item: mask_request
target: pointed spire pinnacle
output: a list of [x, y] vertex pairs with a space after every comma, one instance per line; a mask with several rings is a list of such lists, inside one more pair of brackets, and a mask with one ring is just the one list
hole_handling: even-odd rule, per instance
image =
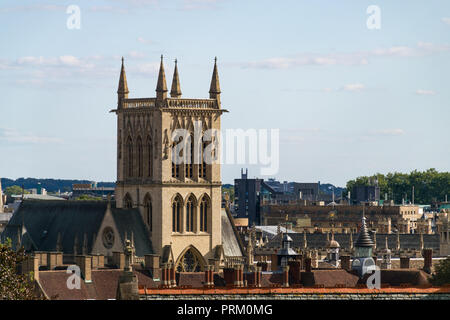
[[161, 99], [160, 100], [167, 98], [167, 88], [165, 74], [163, 62], [163, 55], [161, 55], [161, 59], [159, 73], [157, 85], [156, 89], [157, 95], [157, 99]]
[[181, 92], [180, 83], [178, 72], [177, 63], [177, 59], [175, 59], [175, 66], [172, 84], [170, 93], [172, 98], [180, 98], [182, 94]]
[[126, 74], [124, 64], [124, 59], [122, 56], [122, 61], [121, 70], [118, 88], [117, 92], [119, 96], [119, 98], [128, 98], [128, 94], [129, 92], [127, 82]]
[[213, 72], [209, 93], [210, 95], [210, 99], [217, 99], [220, 106], [220, 92], [221, 94], [219, 79], [218, 71], [217, 66], [217, 57], [215, 57], [214, 67]]
[[366, 219], [364, 215], [365, 211], [363, 206], [362, 223], [355, 246], [356, 247], [373, 247], [374, 243], [370, 237], [368, 230], [366, 226]]

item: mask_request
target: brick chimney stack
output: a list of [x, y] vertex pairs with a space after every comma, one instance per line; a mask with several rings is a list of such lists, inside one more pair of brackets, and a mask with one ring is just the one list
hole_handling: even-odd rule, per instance
[[306, 259], [305, 257], [305, 271], [307, 272], [311, 272], [312, 268], [311, 263], [312, 265], [312, 261], [311, 258], [307, 257]]
[[205, 287], [210, 288], [214, 287], [213, 276], [213, 274], [214, 266], [210, 265], [206, 265], [208, 266], [205, 266], [205, 279], [204, 283]]
[[283, 287], [289, 287], [289, 266], [283, 266]]
[[344, 255], [340, 257], [341, 261], [341, 268], [345, 270], [350, 271], [351, 269], [351, 257], [348, 255]]
[[171, 262], [169, 271], [170, 275], [170, 287], [176, 287], [176, 283], [175, 268], [174, 263], [172, 263]]
[[76, 263], [80, 268], [80, 270], [85, 282], [88, 283], [92, 282], [92, 272], [91, 274], [92, 266], [92, 261], [90, 256], [83, 255], [80, 255], [76, 256]]
[[400, 268], [403, 269], [409, 269], [410, 267], [410, 258], [405, 256], [401, 256], [403, 257], [400, 257]]
[[432, 260], [433, 251], [434, 250], [426, 248], [428, 249], [423, 249], [424, 264], [423, 270], [428, 273], [431, 274]]
[[155, 279], [160, 279], [161, 275], [160, 261], [160, 257], [157, 255], [149, 254], [144, 256], [145, 261], [144, 259], [145, 269], [147, 270], [152, 274], [152, 278]]

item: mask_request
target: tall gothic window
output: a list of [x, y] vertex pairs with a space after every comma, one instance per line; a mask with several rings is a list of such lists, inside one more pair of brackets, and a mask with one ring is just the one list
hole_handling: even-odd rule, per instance
[[[172, 177], [179, 178], [180, 178], [180, 164], [177, 164], [174, 162], [178, 160], [174, 158], [181, 157], [183, 157], [183, 150], [181, 150], [178, 155], [172, 155]], [[181, 136], [180, 136], [177, 143], [176, 144], [174, 143], [172, 150], [175, 150], [176, 146], [177, 145], [182, 142], [183, 137]]]
[[143, 149], [142, 140], [139, 136], [137, 142], [137, 147], [138, 173], [138, 177], [142, 177], [143, 175]]
[[147, 141], [148, 165], [148, 177], [151, 178], [152, 178], [153, 168], [153, 148], [152, 141], [151, 137], [148, 137]]
[[126, 145], [127, 153], [127, 169], [128, 177], [133, 177], [133, 146], [131, 137], [128, 137]]
[[194, 228], [195, 206], [195, 200], [194, 196], [191, 195], [188, 200], [186, 206], [186, 216], [185, 220], [186, 222], [186, 232], [194, 232]]
[[185, 176], [192, 179], [193, 175], [194, 153], [194, 137], [192, 133], [188, 138], [187, 145], [186, 143], [186, 148], [190, 147], [189, 148], [190, 152], [186, 153], [185, 162]]
[[201, 201], [200, 206], [200, 231], [203, 232], [208, 232], [208, 213], [210, 205], [209, 206], [209, 201], [207, 197], [208, 196], [204, 196]]
[[147, 195], [145, 200], [144, 203], [146, 219], [147, 224], [150, 232], [152, 231], [153, 220], [152, 209], [152, 204], [151, 199], [149, 195]]
[[131, 197], [129, 193], [127, 193], [124, 198], [123, 203], [123, 207], [127, 209], [131, 209], [133, 206], [132, 198]]
[[204, 158], [205, 154], [205, 148], [207, 147], [207, 143], [206, 142], [202, 142], [202, 147], [200, 153], [201, 158], [201, 162], [199, 166], [199, 177], [206, 179], [206, 169], [207, 165]]
[[174, 200], [172, 204], [172, 231], [175, 232], [181, 232], [181, 216], [182, 204], [182, 200], [180, 196], [178, 195]]

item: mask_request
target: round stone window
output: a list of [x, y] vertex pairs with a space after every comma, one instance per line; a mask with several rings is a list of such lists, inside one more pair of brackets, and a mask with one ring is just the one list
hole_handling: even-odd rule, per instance
[[115, 238], [114, 230], [110, 227], [106, 227], [105, 229], [104, 227], [102, 238], [105, 248], [110, 249], [113, 247]]

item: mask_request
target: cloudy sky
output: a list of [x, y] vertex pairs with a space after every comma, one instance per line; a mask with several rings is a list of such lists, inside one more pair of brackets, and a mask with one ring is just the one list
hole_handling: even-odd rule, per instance
[[[172, 76], [174, 58], [178, 59], [183, 97], [207, 97], [214, 56], [218, 57], [223, 107], [231, 112], [223, 115], [222, 127], [233, 129], [280, 129], [280, 169], [274, 177], [283, 180], [330, 182], [342, 186], [350, 179], [378, 172], [421, 170], [432, 167], [446, 171], [450, 169], [449, 121], [450, 117], [450, 2], [445, 0], [414, 1], [312, 0], [275, 1], [253, 0], [83, 0], [59, 1], [3, 0], [0, 5], [0, 151], [0, 176], [12, 178], [24, 177], [89, 179], [99, 181], [114, 181], [116, 176], [116, 116], [108, 112], [115, 107], [121, 55], [125, 57], [130, 97], [152, 97], [155, 93], [157, 69], [160, 55], [164, 54], [169, 87]], [[81, 16], [80, 29], [69, 29], [67, 8], [72, 5], [79, 5]], [[380, 10], [380, 29], [369, 29], [367, 7], [377, 5]], [[241, 165], [223, 165], [223, 181], [230, 184], [239, 174]], [[261, 176], [258, 166], [249, 166], [249, 176]]]

